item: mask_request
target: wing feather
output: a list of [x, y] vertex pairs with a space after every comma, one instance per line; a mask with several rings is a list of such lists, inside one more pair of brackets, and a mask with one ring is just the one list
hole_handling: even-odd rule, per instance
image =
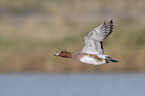
[[85, 53], [98, 54], [103, 54], [104, 53], [103, 50], [103, 43], [102, 45], [103, 40], [107, 38], [113, 31], [113, 20], [112, 20], [106, 24], [106, 22], [103, 22], [105, 23], [101, 25], [96, 28], [92, 31], [87, 34], [84, 38], [85, 40], [85, 44], [83, 50], [81, 51]]

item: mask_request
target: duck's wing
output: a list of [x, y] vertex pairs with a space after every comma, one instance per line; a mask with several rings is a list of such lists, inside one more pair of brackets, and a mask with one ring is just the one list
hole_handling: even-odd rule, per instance
[[113, 29], [113, 20], [112, 20], [106, 24], [106, 22], [103, 22], [105, 23], [101, 25], [96, 28], [84, 37], [85, 43], [84, 47], [82, 51], [84, 53], [99, 54], [103, 54], [104, 53], [103, 48], [103, 44], [102, 43], [104, 39], [105, 39], [112, 33]]

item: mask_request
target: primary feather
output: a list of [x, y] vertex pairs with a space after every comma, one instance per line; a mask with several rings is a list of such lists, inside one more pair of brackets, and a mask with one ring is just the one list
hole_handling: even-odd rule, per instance
[[112, 20], [106, 24], [106, 22], [103, 22], [105, 23], [101, 25], [96, 28], [84, 37], [85, 41], [85, 44], [83, 49], [82, 52], [87, 53], [102, 54], [104, 53], [103, 48], [103, 43], [102, 43], [104, 39], [105, 39], [112, 33], [113, 29], [113, 21]]

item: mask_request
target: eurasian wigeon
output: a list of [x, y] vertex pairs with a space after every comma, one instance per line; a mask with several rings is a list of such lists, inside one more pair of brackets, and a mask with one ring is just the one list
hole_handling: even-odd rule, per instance
[[72, 53], [70, 52], [65, 51], [61, 51], [58, 53], [53, 55], [58, 56], [60, 56], [66, 58], [70, 58], [74, 59], [79, 60], [82, 62], [90, 64], [98, 65], [111, 62], [119, 62], [118, 60], [114, 59], [113, 59], [109, 56], [104, 54], [103, 49], [103, 40], [107, 38], [112, 32], [113, 26], [113, 20], [112, 20], [106, 24], [106, 22], [103, 22], [105, 23], [101, 25], [96, 28], [84, 37], [85, 42], [84, 47], [82, 50], [82, 51]]

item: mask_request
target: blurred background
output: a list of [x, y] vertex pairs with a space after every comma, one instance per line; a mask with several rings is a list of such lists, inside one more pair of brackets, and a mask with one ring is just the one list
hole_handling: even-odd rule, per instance
[[[143, 82], [145, 78], [144, 74], [145, 70], [145, 11], [145, 0], [30, 0], [0, 0], [0, 74], [1, 72], [0, 78], [1, 89], [0, 96], [75, 96], [87, 96], [91, 94], [94, 96], [97, 94], [101, 96], [144, 96], [145, 94], [143, 91], [145, 83]], [[114, 22], [114, 30], [108, 39], [104, 41], [104, 48], [105, 54], [107, 54], [114, 58], [118, 59], [121, 62], [117, 63], [112, 63], [100, 65], [98, 66], [85, 64], [78, 61], [64, 58], [56, 57], [52, 55], [57, 53], [61, 50], [66, 50], [72, 52], [76, 52], [82, 50], [84, 44], [84, 40], [83, 38], [85, 35], [96, 27], [100, 25], [105, 21], [110, 21], [112, 18]], [[90, 91], [87, 91], [91, 88], [94, 88]], [[64, 90], [68, 90], [66, 94]], [[64, 85], [64, 88], [59, 87]], [[99, 89], [97, 86], [99, 82]], [[104, 94], [104, 88], [106, 91]], [[74, 90], [73, 92], [69, 90]], [[96, 89], [98, 90], [96, 93]], [[61, 83], [57, 82], [60, 81]]]

